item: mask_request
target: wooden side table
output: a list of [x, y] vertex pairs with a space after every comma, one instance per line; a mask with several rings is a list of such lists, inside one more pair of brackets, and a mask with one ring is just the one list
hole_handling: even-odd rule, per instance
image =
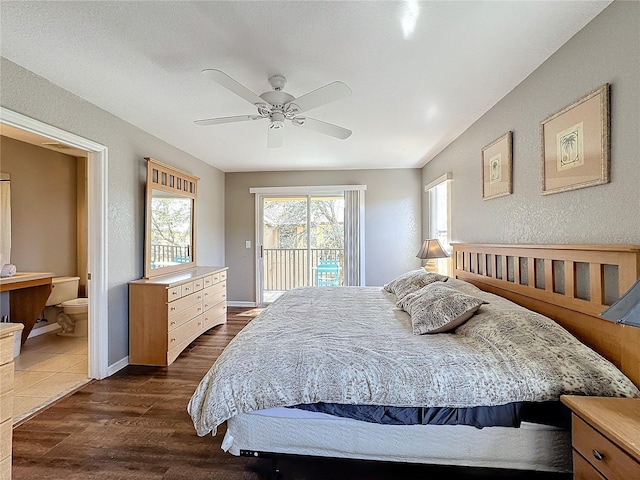
[[574, 480], [625, 480], [640, 479], [640, 398], [621, 398], [570, 396], [562, 396], [560, 400], [572, 410], [572, 435]]

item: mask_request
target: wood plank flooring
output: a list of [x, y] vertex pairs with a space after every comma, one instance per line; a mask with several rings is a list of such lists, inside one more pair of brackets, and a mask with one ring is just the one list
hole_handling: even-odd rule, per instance
[[[13, 480], [63, 479], [68, 480], [92, 479], [101, 480], [133, 479], [174, 480], [259, 480], [272, 478], [270, 460], [235, 457], [222, 451], [220, 447], [224, 431], [223, 425], [216, 436], [197, 437], [187, 411], [186, 406], [197, 384], [227, 344], [252, 318], [250, 309], [229, 308], [228, 323], [211, 330], [192, 343], [173, 365], [165, 368], [129, 366], [109, 378], [91, 383], [14, 428], [13, 461]], [[505, 478], [540, 480], [568, 480], [570, 475], [397, 464], [328, 459], [288, 458], [279, 461], [279, 467], [285, 480], [340, 480], [363, 479], [379, 480], [404, 479], [447, 479], [456, 478], [474, 480]]]

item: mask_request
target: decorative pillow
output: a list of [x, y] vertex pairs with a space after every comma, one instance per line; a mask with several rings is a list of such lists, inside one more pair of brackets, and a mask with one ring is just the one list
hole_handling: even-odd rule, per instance
[[413, 328], [413, 333], [417, 335], [428, 333], [440, 333], [452, 330], [467, 321], [479, 308], [485, 301], [481, 299], [461, 292], [442, 283], [433, 283], [405, 296], [397, 305], [410, 314]]
[[403, 298], [408, 294], [416, 291], [431, 283], [438, 281], [445, 282], [449, 277], [435, 273], [427, 272], [423, 269], [416, 269], [401, 275], [384, 286], [385, 290], [396, 295], [398, 301]]

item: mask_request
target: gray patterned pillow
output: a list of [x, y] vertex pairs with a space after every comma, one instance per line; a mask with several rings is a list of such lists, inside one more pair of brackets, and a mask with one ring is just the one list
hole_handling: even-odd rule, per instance
[[455, 329], [469, 319], [485, 301], [481, 299], [461, 292], [442, 283], [433, 283], [405, 296], [397, 305], [410, 314], [413, 328], [413, 333], [417, 335], [428, 333], [440, 333]]
[[446, 276], [434, 273], [428, 272], [423, 269], [416, 269], [401, 275], [384, 286], [385, 290], [396, 295], [398, 301], [405, 297], [405, 296], [422, 288], [427, 285], [437, 281], [444, 282], [449, 278]]

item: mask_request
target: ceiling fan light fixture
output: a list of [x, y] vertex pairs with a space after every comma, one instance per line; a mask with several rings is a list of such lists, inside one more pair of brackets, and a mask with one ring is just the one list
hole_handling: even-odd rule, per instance
[[278, 129], [284, 127], [284, 123], [285, 117], [283, 113], [281, 112], [274, 112], [271, 116], [271, 121], [269, 129], [270, 128]]

